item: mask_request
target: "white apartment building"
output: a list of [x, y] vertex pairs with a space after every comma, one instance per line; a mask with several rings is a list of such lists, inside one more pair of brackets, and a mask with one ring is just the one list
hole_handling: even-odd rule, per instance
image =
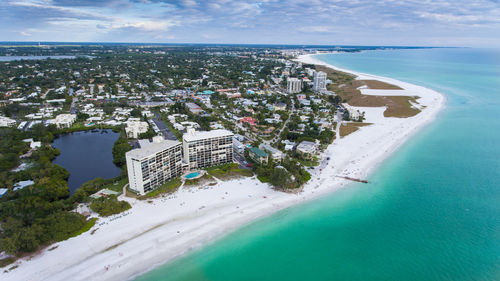
[[302, 80], [301, 80], [297, 78], [288, 77], [287, 80], [287, 91], [289, 94], [298, 93], [302, 91]]
[[161, 185], [171, 179], [181, 175], [183, 169], [182, 156], [182, 145], [180, 141], [162, 140], [155, 138], [153, 143], [148, 144], [138, 149], [131, 150], [126, 153], [126, 159], [129, 182], [129, 188], [141, 194], [148, 193]]
[[126, 123], [127, 125], [125, 129], [128, 138], [138, 138], [139, 135], [148, 131], [149, 126], [147, 122], [137, 121], [127, 121]]
[[188, 165], [190, 169], [194, 169], [208, 167], [233, 162], [233, 133], [227, 130], [198, 131], [197, 133], [194, 129], [188, 129], [187, 133], [183, 135], [183, 146], [184, 160]]
[[48, 120], [50, 124], [53, 124], [57, 126], [57, 128], [61, 129], [62, 128], [70, 128], [74, 122], [75, 122], [77, 117], [76, 114], [58, 114], [55, 119]]
[[296, 151], [304, 156], [308, 157], [312, 157], [317, 150], [318, 146], [318, 144], [314, 142], [308, 141], [303, 141], [296, 147]]
[[315, 71], [313, 77], [313, 91], [318, 92], [325, 91], [326, 89], [326, 85], [327, 75], [325, 72], [319, 71]]

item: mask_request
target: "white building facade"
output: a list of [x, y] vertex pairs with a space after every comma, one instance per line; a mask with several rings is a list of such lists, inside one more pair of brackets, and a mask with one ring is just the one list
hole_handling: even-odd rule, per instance
[[166, 140], [156, 141], [143, 147], [126, 152], [127, 169], [129, 181], [129, 188], [140, 194], [144, 194], [150, 192], [169, 180], [181, 175], [183, 171], [182, 154], [182, 143], [177, 141]]
[[1, 116], [0, 117], [0, 127], [12, 127], [16, 126], [16, 121], [7, 117]]
[[55, 119], [53, 119], [49, 120], [49, 123], [52, 124], [56, 125], [56, 127], [60, 129], [63, 128], [70, 128], [76, 120], [77, 118], [76, 114], [58, 114]]
[[302, 91], [302, 80], [301, 80], [297, 78], [289, 77], [287, 79], [287, 93], [291, 94], [296, 93], [298, 93]]
[[138, 138], [139, 135], [148, 131], [149, 126], [147, 122], [139, 121], [127, 121], [126, 123], [127, 125], [125, 129], [128, 138]]
[[183, 148], [184, 160], [188, 165], [189, 169], [194, 169], [208, 167], [233, 162], [233, 133], [227, 130], [198, 131], [197, 133], [194, 129], [189, 129], [187, 133], [183, 135]]
[[325, 72], [319, 71], [315, 71], [313, 77], [313, 91], [318, 92], [325, 91], [326, 89], [326, 85], [327, 75]]

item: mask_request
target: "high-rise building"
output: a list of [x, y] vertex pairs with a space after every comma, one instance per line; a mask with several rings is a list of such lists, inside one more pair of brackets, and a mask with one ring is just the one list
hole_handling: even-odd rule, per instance
[[313, 91], [319, 92], [327, 90], [326, 89], [326, 82], [327, 76], [325, 72], [319, 71], [315, 71], [313, 77]]
[[143, 147], [126, 152], [126, 158], [129, 183], [129, 187], [140, 194], [144, 194], [150, 192], [169, 180], [180, 175], [183, 169], [182, 156], [182, 143], [178, 141], [164, 140], [159, 141], [157, 139], [152, 143], [148, 144]]
[[183, 146], [184, 160], [188, 165], [190, 169], [202, 168], [233, 162], [233, 133], [223, 129], [207, 131], [194, 131], [194, 129], [189, 129], [188, 132], [183, 135]]
[[287, 79], [287, 91], [289, 94], [298, 93], [302, 91], [302, 80], [301, 80], [297, 78], [289, 77]]

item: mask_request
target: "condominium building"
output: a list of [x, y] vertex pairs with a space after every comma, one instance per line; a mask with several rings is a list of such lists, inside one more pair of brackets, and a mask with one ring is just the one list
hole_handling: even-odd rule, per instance
[[327, 76], [325, 72], [319, 71], [315, 71], [313, 77], [313, 91], [318, 92], [325, 91], [326, 89], [326, 82]]
[[307, 158], [312, 158], [317, 151], [318, 148], [318, 144], [314, 142], [308, 141], [302, 141], [296, 148], [296, 152]]
[[127, 126], [125, 128], [126, 133], [128, 138], [138, 138], [139, 135], [148, 131], [149, 126], [147, 122], [139, 121], [128, 121], [126, 122]]
[[140, 194], [144, 194], [150, 192], [169, 180], [181, 175], [183, 169], [182, 156], [182, 143], [178, 141], [164, 140], [159, 141], [159, 138], [155, 138], [153, 143], [150, 143], [138, 149], [131, 150], [126, 153], [126, 158], [129, 183], [129, 187]]
[[288, 77], [287, 80], [287, 91], [289, 94], [298, 93], [302, 91], [302, 80], [301, 80], [297, 78]]
[[56, 127], [60, 129], [63, 128], [70, 128], [77, 118], [76, 114], [58, 114], [55, 119], [48, 120], [48, 123], [56, 125]]
[[188, 129], [187, 133], [183, 135], [183, 146], [184, 160], [188, 165], [190, 169], [202, 168], [233, 162], [233, 133], [229, 131], [221, 129], [220, 130], [204, 131], [194, 131], [194, 129]]

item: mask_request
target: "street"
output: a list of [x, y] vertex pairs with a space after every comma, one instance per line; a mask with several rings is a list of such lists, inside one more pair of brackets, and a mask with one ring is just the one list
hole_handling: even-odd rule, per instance
[[154, 112], [156, 118], [153, 118], [152, 120], [156, 125], [160, 131], [163, 135], [166, 140], [177, 140], [177, 138], [172, 132], [161, 119], [161, 117], [159, 113], [158, 112]]

